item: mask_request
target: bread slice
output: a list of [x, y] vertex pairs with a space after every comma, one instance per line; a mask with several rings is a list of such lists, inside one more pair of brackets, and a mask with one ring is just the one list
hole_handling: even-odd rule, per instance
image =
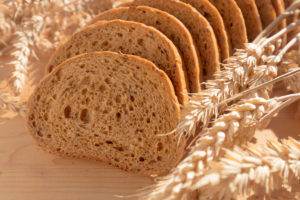
[[[285, 7], [284, 0], [272, 0], [272, 3], [275, 10], [276, 14], [277, 17], [282, 14], [285, 10]], [[278, 28], [280, 30], [286, 27], [287, 23], [286, 19], [284, 19], [281, 23]], [[282, 42], [284, 45], [287, 41], [287, 36], [285, 33], [282, 37]]]
[[182, 61], [179, 52], [172, 42], [164, 35], [155, 28], [139, 23], [120, 20], [114, 20], [110, 21], [100, 21], [88, 27], [87, 27], [76, 33], [64, 44], [57, 49], [49, 63], [48, 69], [49, 73], [53, 68], [65, 60], [79, 54], [88, 52], [99, 51], [112, 51], [135, 55], [145, 58], [153, 62], [169, 76], [174, 86], [176, 94], [180, 103], [183, 104], [188, 100], [186, 85], [184, 74], [182, 67]]
[[230, 54], [231, 50], [231, 45], [229, 45], [229, 43], [223, 20], [219, 12], [215, 7], [215, 6], [211, 4], [208, 0], [181, 0], [184, 2], [191, 5], [192, 6], [198, 10], [208, 21], [212, 27], [214, 31], [218, 44], [220, 57], [221, 61], [222, 61], [228, 58]]
[[255, 0], [257, 6], [261, 19], [263, 27], [264, 28], [270, 24], [270, 23], [276, 19], [276, 12], [272, 4], [272, 0]]
[[232, 49], [239, 48], [244, 48], [244, 43], [248, 43], [247, 32], [245, 22], [242, 13], [235, 0], [210, 0], [211, 3], [217, 8], [221, 15], [225, 24], [229, 39], [231, 41]]
[[245, 22], [247, 31], [247, 35], [250, 42], [254, 40], [258, 34], [262, 31], [262, 22], [261, 24], [260, 16], [258, 10], [256, 6], [255, 0], [235, 0], [242, 12]]
[[175, 45], [181, 54], [183, 63], [183, 69], [187, 75], [187, 87], [189, 92], [195, 93], [200, 91], [201, 87], [200, 88], [199, 71], [200, 71], [198, 58], [192, 36], [188, 30], [178, 19], [171, 15], [163, 11], [153, 8], [145, 6], [140, 6], [136, 7], [123, 7], [111, 9], [100, 14], [93, 18], [88, 24], [94, 23], [100, 20], [110, 20], [119, 19], [133, 21], [143, 23], [149, 26], [155, 27], [157, 29], [167, 36]]
[[[298, 13], [296, 14], [290, 15], [287, 19], [287, 25], [288, 25], [293, 22], [297, 21], [299, 15]], [[287, 34], [287, 40], [290, 41], [299, 31], [300, 33], [300, 28], [295, 29], [297, 30], [292, 31]], [[284, 0], [285, 5], [285, 9], [289, 7], [291, 4], [295, 2], [295, 0]]]
[[[189, 30], [192, 35], [195, 42], [197, 46], [201, 62], [202, 62], [204, 79], [212, 79], [215, 72], [220, 70], [220, 66], [219, 61], [220, 59], [218, 47], [216, 38], [212, 28], [208, 21], [194, 8], [192, 6], [177, 0], [135, 0], [135, 1], [121, 5], [122, 6], [139, 6], [143, 5], [153, 7], [169, 13], [179, 19]], [[203, 80], [201, 76], [199, 80]]]
[[85, 158], [102, 161], [125, 170], [147, 175], [165, 173], [174, 167], [184, 152], [184, 138], [178, 144], [178, 137], [174, 135], [162, 136], [157, 135], [170, 132], [176, 127], [180, 119], [178, 102], [171, 83], [166, 74], [149, 61], [136, 56], [119, 54], [112, 52], [91, 52], [68, 59], [57, 67], [40, 82], [30, 98], [27, 105], [26, 121], [29, 132], [41, 148], [53, 153], [74, 157]]

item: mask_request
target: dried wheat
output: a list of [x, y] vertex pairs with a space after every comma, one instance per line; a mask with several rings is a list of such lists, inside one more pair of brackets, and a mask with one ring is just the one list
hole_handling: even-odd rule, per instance
[[24, 117], [25, 115], [26, 106], [25, 103], [20, 103], [20, 98], [16, 97], [12, 97], [7, 93], [1, 93], [0, 96], [0, 109], [7, 109], [13, 112], [17, 113], [21, 116]]
[[[258, 191], [267, 197], [271, 191], [278, 190], [285, 186], [288, 191], [298, 191], [300, 190], [294, 187], [299, 187], [300, 173], [300, 142], [292, 138], [283, 139], [281, 143], [275, 140], [267, 142], [267, 146], [260, 146], [249, 143], [248, 146], [243, 149], [237, 146], [232, 150], [226, 150], [226, 155], [217, 162], [210, 162], [209, 167], [202, 178], [199, 181], [200, 194], [199, 199], [236, 199], [236, 195], [241, 195], [245, 198], [252, 193], [258, 193]], [[263, 188], [263, 194], [261, 191]]]

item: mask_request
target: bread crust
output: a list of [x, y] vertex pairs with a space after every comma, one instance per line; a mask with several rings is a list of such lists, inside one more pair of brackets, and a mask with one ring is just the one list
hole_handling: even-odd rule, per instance
[[247, 35], [250, 42], [254, 40], [258, 34], [262, 31], [262, 26], [259, 13], [257, 8], [256, 5], [255, 0], [235, 0], [237, 3], [242, 12], [243, 16], [244, 17], [247, 31]]
[[96, 23], [84, 28], [75, 34], [65, 43], [58, 48], [50, 60], [47, 67], [48, 71], [70, 57], [83, 53], [97, 51], [112, 51], [135, 55], [145, 58], [155, 63], [158, 67], [166, 72], [173, 84], [177, 96], [180, 103], [183, 104], [188, 101], [188, 96], [184, 74], [182, 66], [182, 59], [175, 45], [163, 34], [155, 28], [139, 23], [130, 21], [118, 20], [113, 20], [109, 21], [99, 21]]
[[165, 11], [179, 19], [188, 29], [192, 35], [196, 45], [199, 55], [199, 61], [201, 61], [203, 69], [203, 77], [200, 77], [200, 81], [204, 81], [208, 79], [213, 79], [213, 74], [220, 70], [220, 58], [217, 41], [215, 35], [211, 26], [207, 20], [192, 6], [183, 2], [175, 0], [135, 0], [135, 1], [121, 5], [122, 6], [139, 6], [143, 5], [153, 7]]
[[91, 20], [88, 24], [92, 24], [100, 20], [110, 20], [119, 19], [138, 22], [146, 25], [151, 26], [157, 29], [167, 36], [175, 45], [178, 49], [181, 54], [183, 62], [183, 69], [185, 73], [186, 77], [186, 81], [188, 92], [193, 93], [199, 92], [201, 90], [199, 76], [200, 71], [198, 58], [197, 53], [193, 39], [189, 31], [178, 19], [171, 15], [166, 12], [153, 8], [146, 6], [139, 6], [137, 7], [124, 7], [114, 8], [99, 14]]
[[232, 46], [232, 50], [239, 48], [239, 49], [244, 48], [244, 44], [248, 42], [247, 32], [245, 23], [244, 18], [240, 9], [237, 4], [234, 0], [210, 0], [211, 3], [217, 8], [221, 15], [223, 19], [228, 35], [228, 37]]
[[211, 4], [208, 0], [181, 0], [184, 2], [191, 5], [192, 6], [198, 10], [208, 21], [212, 27], [214, 31], [218, 44], [220, 57], [220, 61], [222, 61], [228, 58], [230, 54], [231, 51], [232, 53], [230, 42], [229, 44], [228, 38], [225, 27], [222, 17], [219, 12], [215, 7], [215, 6]]
[[[95, 156], [89, 152], [98, 152], [100, 141], [99, 136], [105, 141], [108, 136], [100, 129], [92, 128], [94, 124], [85, 124], [85, 128], [79, 133], [88, 135], [71, 138], [68, 136], [77, 133], [79, 129], [75, 131], [75, 125], [71, 126], [63, 126], [69, 120], [76, 120], [72, 118], [64, 118], [66, 114], [60, 119], [60, 109], [66, 103], [64, 98], [57, 89], [59, 88], [64, 89], [60, 84], [68, 85], [65, 76], [69, 76], [70, 72], [79, 77], [87, 75], [92, 75], [95, 73], [93, 70], [103, 67], [102, 71], [109, 70], [111, 65], [105, 64], [105, 59], [112, 60], [124, 61], [125, 63], [118, 71], [126, 70], [126, 67], [132, 71], [133, 68], [138, 66], [143, 68], [140, 75], [146, 71], [149, 75], [143, 81], [159, 79], [158, 90], [163, 88], [164, 93], [160, 95], [159, 91], [151, 90], [151, 95], [156, 96], [163, 95], [164, 100], [160, 102], [156, 102], [158, 107], [165, 105], [167, 110], [172, 111], [172, 116], [166, 116], [170, 121], [162, 121], [156, 126], [165, 126], [164, 131], [170, 131], [178, 125], [180, 118], [180, 108], [171, 82], [166, 74], [155, 66], [152, 62], [137, 56], [120, 54], [113, 52], [92, 52], [73, 57], [65, 61], [58, 66], [49, 74], [43, 78], [29, 99], [26, 114], [26, 127], [28, 131], [37, 143], [43, 150], [57, 155], [61, 155], [69, 157], [84, 158], [101, 161], [124, 170], [135, 173], [145, 175], [164, 174], [177, 164], [183, 155], [185, 144], [185, 138], [182, 139], [178, 146], [178, 138], [174, 135], [165, 136], [165, 138], [160, 138], [154, 135], [148, 135], [152, 133], [159, 134], [152, 131], [153, 127], [144, 128], [145, 134], [143, 140], [147, 146], [147, 139], [152, 141], [150, 145], [152, 148], [143, 148], [145, 155], [145, 160], [137, 163], [137, 166], [129, 166], [127, 161], [117, 157], [109, 157], [108, 153], [112, 155], [114, 151], [110, 149], [107, 153], [99, 151]], [[128, 146], [134, 143], [134, 140], [128, 140], [128, 136], [115, 135], [123, 146], [122, 152], [126, 152]], [[170, 151], [163, 156], [158, 150], [154, 149], [155, 145], [151, 145], [160, 142], [165, 141], [163, 150], [169, 148]], [[154, 163], [144, 164], [149, 161], [147, 155], [151, 156], [154, 151], [154, 157], [160, 155], [164, 160], [157, 160], [156, 163], [163, 162], [159, 164]], [[95, 94], [89, 96], [91, 100], [88, 108], [91, 109], [94, 102], [101, 102], [101, 96]], [[89, 123], [97, 122], [97, 124], [108, 123], [97, 119], [93, 117], [100, 115], [99, 109], [95, 115], [91, 115]], [[73, 95], [82, 96], [82, 86], [75, 83], [76, 91]], [[59, 134], [53, 124], [50, 124], [56, 120], [60, 121], [55, 124], [61, 127]], [[109, 78], [120, 82], [129, 83], [121, 79], [114, 79], [114, 75]], [[65, 87], [63, 94], [68, 95], [72, 93]], [[73, 106], [72, 111], [78, 106], [76, 101], [72, 101]], [[109, 91], [110, 94], [115, 94], [113, 84]], [[126, 118], [124, 118], [125, 122], [119, 121], [116, 123], [120, 126], [126, 122]], [[95, 77], [101, 77], [100, 69], [96, 73]], [[158, 112], [155, 118], [161, 118], [162, 114]], [[47, 105], [49, 100], [58, 102]], [[126, 127], [118, 127], [125, 133]], [[96, 141], [98, 145], [95, 147], [90, 145]], [[70, 148], [74, 144], [79, 145], [75, 149]], [[126, 128], [129, 129], [133, 127], [137, 128], [137, 124]], [[52, 99], [52, 95], [56, 95], [56, 100]], [[121, 143], [127, 140], [130, 144]], [[85, 74], [81, 72], [85, 70], [89, 72]], [[148, 105], [144, 105], [139, 109], [143, 109]], [[92, 137], [92, 133], [100, 135]], [[138, 95], [148, 95], [145, 92]], [[44, 90], [51, 85], [48, 91]], [[45, 118], [45, 113], [47, 113], [47, 121]], [[52, 141], [59, 138], [56, 143]], [[120, 159], [119, 162], [112, 158]], [[131, 153], [137, 153], [136, 149]], [[159, 108], [152, 108], [158, 111]], [[90, 144], [85, 146], [80, 144]], [[156, 100], [160, 101], [161, 97]], [[82, 64], [86, 65], [82, 68]], [[97, 84], [93, 87], [97, 88]], [[137, 100], [140, 96], [136, 96]], [[96, 101], [92, 100], [96, 97]], [[144, 112], [143, 115], [148, 115]], [[143, 103], [147, 104], [147, 101]], [[149, 168], [145, 167], [149, 165]]]

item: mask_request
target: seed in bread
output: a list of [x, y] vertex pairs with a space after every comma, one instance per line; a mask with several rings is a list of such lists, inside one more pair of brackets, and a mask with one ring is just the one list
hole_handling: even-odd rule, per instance
[[183, 63], [183, 69], [187, 75], [187, 87], [189, 92], [195, 93], [200, 91], [200, 87], [199, 72], [200, 71], [199, 64], [194, 42], [192, 37], [188, 30], [178, 19], [171, 15], [163, 11], [153, 8], [145, 6], [139, 6], [137, 7], [122, 7], [111, 9], [100, 14], [93, 18], [89, 23], [90, 24], [94, 23], [100, 20], [110, 20], [119, 19], [139, 22], [154, 27], [160, 31], [168, 37], [175, 45], [178, 49], [181, 54]]
[[215, 6], [211, 4], [208, 0], [181, 0], [184, 2], [191, 5], [192, 6], [198, 10], [208, 21], [212, 27], [214, 31], [218, 44], [220, 57], [220, 61], [222, 61], [228, 58], [230, 54], [231, 50], [230, 51], [231, 45], [230, 46], [229, 43], [223, 20], [219, 12], [215, 7]]
[[135, 55], [145, 58], [153, 62], [161, 69], [167, 73], [173, 83], [176, 94], [180, 103], [184, 104], [188, 99], [185, 79], [182, 67], [182, 61], [179, 52], [173, 43], [164, 35], [156, 29], [154, 28], [140, 23], [120, 20], [114, 20], [110, 21], [100, 21], [87, 27], [76, 33], [64, 44], [58, 48], [51, 59], [47, 68], [49, 72], [56, 66], [65, 60], [79, 54], [96, 51], [112, 51]]
[[244, 44], [248, 42], [247, 33], [245, 22], [241, 11], [237, 4], [234, 0], [210, 0], [211, 3], [217, 8], [221, 15], [223, 19], [228, 35], [229, 40], [231, 41], [232, 49], [239, 48], [244, 48]]
[[272, 0], [255, 0], [260, 16], [262, 22], [263, 28], [264, 28], [270, 24], [270, 23], [276, 19], [276, 12], [272, 4]]
[[177, 125], [180, 119], [180, 109], [171, 82], [165, 73], [149, 61], [136, 56], [120, 54], [112, 52], [93, 52], [73, 57], [60, 64], [40, 82], [30, 98], [27, 105], [26, 121], [28, 130], [40, 147], [49, 152], [74, 157], [85, 158], [102, 161], [125, 170], [145, 175], [158, 174], [164, 174], [174, 167], [181, 157], [184, 151], [185, 138], [182, 138], [178, 144], [178, 137], [174, 135], [157, 136], [172, 131]]
[[[192, 35], [196, 45], [198, 49], [200, 59], [202, 63], [203, 69], [204, 80], [213, 78], [214, 73], [220, 70], [220, 66], [219, 62], [220, 58], [219, 53], [217, 41], [215, 35], [211, 26], [207, 20], [194, 8], [192, 6], [177, 0], [135, 0], [135, 1], [121, 5], [122, 6], [139, 6], [143, 5], [148, 6], [162, 10], [174, 16], [180, 20], [188, 29]], [[201, 76], [199, 80], [203, 80]]]
[[258, 10], [256, 6], [255, 0], [235, 0], [242, 12], [245, 22], [247, 31], [247, 35], [250, 42], [254, 40], [258, 34], [262, 31], [262, 22], [261, 24], [260, 16]]

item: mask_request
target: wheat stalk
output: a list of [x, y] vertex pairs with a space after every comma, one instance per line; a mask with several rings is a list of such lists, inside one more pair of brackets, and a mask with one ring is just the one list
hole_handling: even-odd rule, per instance
[[210, 165], [211, 162], [221, 157], [223, 153], [223, 148], [232, 148], [235, 144], [240, 146], [251, 140], [257, 127], [264, 127], [272, 116], [284, 107], [300, 98], [300, 94], [281, 97], [279, 97], [268, 100], [260, 97], [253, 97], [248, 99], [244, 99], [227, 109], [228, 113], [221, 116], [213, 122], [212, 127], [203, 130], [187, 157], [167, 176], [159, 179], [156, 185], [143, 193], [139, 194], [142, 199], [152, 200], [157, 199], [175, 200], [186, 199], [190, 193], [200, 188], [202, 184], [201, 179], [206, 174], [206, 170]]
[[26, 109], [25, 103], [20, 103], [20, 98], [18, 97], [12, 97], [7, 93], [1, 93], [0, 96], [0, 108], [3, 109], [7, 109], [15, 113], [17, 113], [24, 118]]
[[210, 162], [209, 167], [202, 178], [199, 181], [200, 194], [199, 199], [229, 199], [236, 198], [237, 195], [241, 195], [245, 197], [252, 193], [263, 192], [264, 195], [269, 196], [271, 191], [278, 190], [285, 186], [287, 190], [299, 192], [299, 189], [294, 187], [299, 187], [300, 173], [300, 142], [290, 137], [288, 139], [284, 139], [281, 143], [275, 140], [267, 142], [267, 146], [260, 146], [249, 143], [246, 148], [242, 148], [235, 146], [233, 150], [225, 150], [226, 155], [217, 162]]

